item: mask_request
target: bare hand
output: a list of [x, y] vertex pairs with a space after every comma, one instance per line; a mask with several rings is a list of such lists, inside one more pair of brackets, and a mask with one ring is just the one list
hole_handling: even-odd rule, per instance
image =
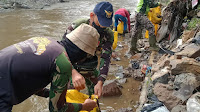
[[74, 69], [72, 71], [72, 80], [73, 86], [76, 88], [74, 89], [81, 90], [85, 88], [85, 80], [83, 76]]
[[90, 99], [86, 99], [84, 103], [82, 104], [83, 106], [82, 105], [82, 110], [90, 111], [94, 109], [93, 108], [97, 107], [97, 103], [94, 101]]
[[99, 82], [95, 85], [94, 90], [94, 94], [98, 96], [98, 98], [100, 98], [102, 94], [102, 92], [103, 82], [101, 81], [97, 81]]

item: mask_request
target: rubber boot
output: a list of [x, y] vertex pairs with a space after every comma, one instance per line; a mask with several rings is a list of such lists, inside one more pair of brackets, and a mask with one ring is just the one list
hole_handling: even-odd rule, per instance
[[151, 36], [149, 37], [150, 51], [159, 51], [160, 48], [156, 45], [156, 37], [155, 36]]
[[133, 55], [140, 52], [137, 48], [136, 44], [137, 46], [137, 38], [133, 37], [132, 38], [131, 43], [131, 47], [129, 53]]

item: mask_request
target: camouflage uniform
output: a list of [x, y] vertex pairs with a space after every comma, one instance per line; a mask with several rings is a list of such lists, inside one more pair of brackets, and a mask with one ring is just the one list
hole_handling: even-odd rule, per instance
[[12, 106], [18, 104], [22, 102], [40, 90], [45, 87], [51, 82], [51, 85], [49, 95], [49, 108], [50, 112], [79, 112], [82, 108], [82, 104], [74, 103], [66, 103], [65, 96], [67, 88], [67, 85], [72, 74], [72, 66], [68, 58], [64, 48], [54, 40], [49, 38], [41, 37], [35, 37], [22, 42], [17, 43], [4, 49], [0, 51], [0, 90], [0, 112], [9, 112], [12, 110]]
[[[88, 88], [88, 91], [89, 95], [93, 94], [94, 92], [94, 87], [97, 83], [100, 80], [104, 82], [106, 79], [108, 72], [110, 61], [111, 56], [112, 52], [112, 46], [114, 39], [113, 30], [112, 32], [111, 28], [106, 28], [100, 35], [99, 42], [100, 42], [98, 47], [97, 50], [101, 52], [100, 63], [100, 67], [94, 71], [87, 74], [88, 75], [83, 74], [86, 80], [86, 84]], [[66, 32], [63, 37], [63, 39], [66, 38], [66, 35], [75, 29], [80, 25], [83, 23], [89, 24], [90, 20], [85, 18], [86, 19], [82, 18], [75, 21], [67, 28]], [[71, 85], [72, 87], [72, 84]]]
[[58, 56], [55, 60], [56, 66], [56, 71], [52, 73], [53, 81], [52, 79], [49, 95], [50, 102], [49, 103], [49, 108], [50, 112], [77, 112], [81, 110], [82, 109], [82, 105], [81, 104], [73, 103], [66, 103], [66, 102], [65, 98], [67, 90], [67, 86], [70, 76], [71, 78], [72, 70], [72, 66], [70, 62], [63, 52], [62, 54]]
[[150, 49], [153, 50], [158, 50], [158, 47], [156, 45], [156, 38], [154, 33], [155, 31], [154, 32], [154, 27], [150, 20], [148, 19], [146, 15], [149, 11], [150, 6], [151, 8], [159, 6], [157, 5], [159, 4], [154, 4], [152, 0], [140, 0], [140, 3], [139, 1], [137, 12], [135, 16], [135, 25], [131, 30], [131, 39], [132, 37], [131, 43], [131, 47], [130, 51], [132, 54], [135, 50], [136, 53], [138, 51], [136, 47], [137, 39], [141, 37], [142, 35], [142, 31], [144, 28], [149, 31], [149, 39]]

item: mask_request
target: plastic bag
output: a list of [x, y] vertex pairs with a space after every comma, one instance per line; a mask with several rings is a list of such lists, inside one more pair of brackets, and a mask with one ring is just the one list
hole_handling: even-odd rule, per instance
[[171, 112], [160, 102], [156, 102], [152, 104], [145, 104], [144, 108], [140, 111], [143, 112]]
[[199, 92], [195, 94], [190, 98], [189, 98], [186, 104], [187, 106], [187, 112], [200, 112], [200, 93]]

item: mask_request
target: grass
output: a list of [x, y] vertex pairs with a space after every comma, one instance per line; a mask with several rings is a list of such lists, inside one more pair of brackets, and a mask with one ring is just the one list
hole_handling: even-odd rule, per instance
[[192, 19], [189, 23], [187, 29], [187, 30], [191, 30], [195, 28], [200, 25], [200, 18], [197, 18], [196, 17], [192, 18]]

